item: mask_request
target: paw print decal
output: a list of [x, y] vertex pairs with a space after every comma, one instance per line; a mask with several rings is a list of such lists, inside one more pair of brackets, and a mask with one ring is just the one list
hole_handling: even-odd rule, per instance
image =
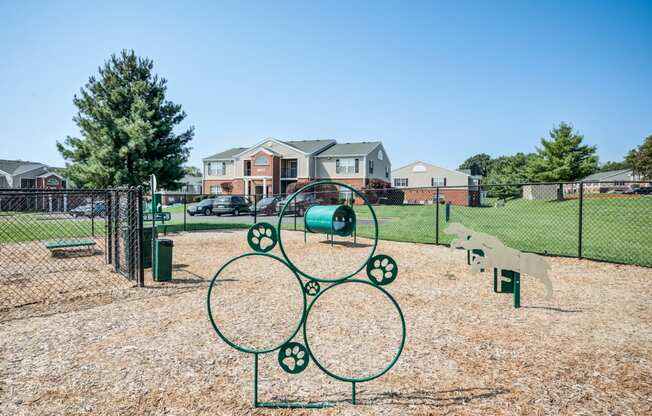
[[278, 354], [278, 362], [282, 369], [288, 373], [295, 374], [302, 372], [307, 367], [309, 360], [309, 355], [306, 349], [302, 344], [295, 342], [289, 342], [281, 347]]
[[255, 251], [264, 253], [272, 250], [278, 241], [276, 229], [271, 224], [262, 222], [250, 226], [247, 236], [247, 240], [250, 247]]
[[398, 274], [398, 267], [394, 259], [386, 255], [376, 255], [367, 263], [367, 274], [372, 283], [380, 286], [392, 283], [396, 278]]
[[304, 292], [308, 295], [312, 296], [316, 296], [319, 292], [320, 290], [320, 286], [318, 282], [316, 281], [311, 280], [307, 282], [306, 282], [304, 286]]

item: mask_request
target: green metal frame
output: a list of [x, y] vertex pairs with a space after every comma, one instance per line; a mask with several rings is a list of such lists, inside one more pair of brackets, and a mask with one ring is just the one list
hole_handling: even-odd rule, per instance
[[514, 308], [520, 308], [520, 273], [510, 270], [501, 270], [501, 277], [508, 279], [507, 281], [498, 279], [498, 269], [494, 268], [493, 276], [494, 278], [494, 292], [499, 293], [513, 294], [513, 302]]
[[[277, 227], [278, 237], [278, 244], [283, 256], [294, 270], [302, 276], [309, 279], [325, 283], [332, 283], [345, 280], [351, 278], [364, 269], [373, 256], [378, 244], [378, 221], [374, 210], [365, 195], [349, 185], [333, 181], [319, 181], [307, 185], [301, 188], [291, 195], [279, 214], [279, 218]], [[283, 238], [282, 221], [286, 211], [293, 201], [300, 193], [312, 188], [325, 185], [334, 185], [346, 188], [363, 200], [365, 205], [369, 207], [373, 220], [374, 226], [373, 245], [370, 253], [367, 259], [355, 271], [350, 274], [330, 279], [313, 276], [297, 267], [291, 260], [285, 250], [283, 243]]]
[[[251, 227], [247, 235], [247, 240], [254, 253], [246, 253], [231, 259], [215, 273], [210, 283], [207, 296], [207, 309], [210, 322], [220, 339], [236, 350], [253, 355], [253, 403], [254, 407], [275, 408], [321, 408], [335, 406], [331, 403], [279, 403], [261, 402], [258, 398], [258, 359], [260, 354], [271, 353], [277, 350], [277, 360], [280, 368], [291, 374], [299, 374], [312, 362], [327, 375], [337, 380], [351, 383], [351, 403], [356, 404], [356, 385], [381, 377], [395, 365], [403, 351], [406, 339], [406, 322], [400, 306], [394, 297], [383, 287], [393, 282], [398, 274], [398, 265], [391, 257], [381, 254], [374, 256], [378, 240], [378, 222], [372, 207], [364, 195], [347, 185], [331, 181], [322, 181], [305, 186], [293, 194], [280, 213], [278, 229], [267, 223], [258, 223]], [[281, 223], [285, 210], [299, 193], [310, 187], [325, 184], [333, 184], [348, 188], [361, 198], [372, 212], [375, 228], [373, 248], [366, 262], [353, 273], [342, 278], [329, 279], [313, 277], [302, 271], [291, 262], [284, 250], [282, 243]], [[343, 284], [367, 285], [381, 292], [395, 307], [400, 318], [402, 328], [400, 345], [393, 359], [384, 369], [368, 377], [352, 378], [339, 375], [326, 368], [315, 356], [311, 350], [307, 330], [307, 323], [310, 312], [315, 304], [332, 288]], [[229, 339], [221, 332], [214, 319], [210, 299], [216, 283], [224, 269], [234, 262], [250, 256], [261, 256], [279, 261], [293, 273], [300, 287], [303, 301], [303, 309], [298, 323], [290, 337], [272, 348], [253, 349], [241, 346]], [[274, 244], [264, 249], [260, 247], [260, 239], [255, 240], [254, 230], [258, 230], [259, 236], [263, 229], [266, 236], [273, 239]], [[265, 253], [274, 247], [276, 237], [284, 259]], [[370, 281], [351, 278], [365, 268]], [[303, 344], [293, 341], [303, 326]], [[372, 273], [381, 269], [380, 280]], [[331, 284], [324, 289], [321, 288], [320, 282]], [[308, 306], [307, 296], [314, 297]]]

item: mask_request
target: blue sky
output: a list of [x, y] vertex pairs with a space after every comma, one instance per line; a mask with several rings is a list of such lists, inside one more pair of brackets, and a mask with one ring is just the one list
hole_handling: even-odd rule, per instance
[[591, 144], [597, 145], [601, 161], [620, 159], [652, 131], [652, 1], [626, 2], [477, 1], [473, 2], [275, 2], [128, 2], [0, 2], [0, 158], [20, 158], [63, 165], [54, 142], [79, 132], [71, 119], [76, 111], [71, 98], [111, 53], [127, 48], [154, 59], [157, 72], [169, 80], [168, 98], [183, 105], [196, 132], [190, 163], [199, 166], [203, 157], [233, 146], [253, 144], [268, 136], [283, 139], [333, 138], [339, 141], [382, 140], [395, 167], [420, 159], [453, 168], [468, 156], [482, 151], [494, 156], [532, 151], [555, 123], [572, 122]]

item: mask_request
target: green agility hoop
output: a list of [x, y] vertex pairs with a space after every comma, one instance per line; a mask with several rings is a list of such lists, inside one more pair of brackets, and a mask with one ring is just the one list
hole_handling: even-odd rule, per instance
[[[385, 374], [395, 365], [403, 351], [406, 339], [406, 325], [403, 313], [397, 301], [383, 286], [390, 284], [398, 277], [398, 265], [391, 257], [382, 254], [374, 255], [378, 244], [379, 227], [375, 212], [365, 195], [348, 185], [332, 181], [321, 181], [306, 185], [290, 196], [281, 211], [277, 229], [267, 223], [258, 223], [251, 226], [247, 233], [247, 242], [254, 252], [240, 255], [228, 261], [214, 275], [209, 286], [207, 300], [208, 315], [212, 326], [220, 339], [233, 348], [241, 352], [253, 354], [253, 402], [255, 407], [278, 408], [319, 408], [332, 406], [332, 403], [271, 403], [258, 401], [258, 355], [278, 350], [277, 359], [280, 368], [290, 374], [298, 374], [304, 371], [311, 361], [327, 375], [337, 380], [352, 383], [352, 403], [356, 405], [356, 384], [373, 380]], [[366, 285], [381, 292], [397, 310], [401, 324], [401, 333], [400, 344], [392, 360], [380, 371], [364, 377], [345, 377], [330, 370], [317, 359], [310, 347], [307, 328], [309, 317], [313, 307], [326, 292], [335, 287], [345, 284]], [[374, 225], [374, 242], [369, 256], [362, 265], [352, 273], [345, 276], [330, 278], [312, 276], [301, 270], [291, 261], [284, 248], [282, 238], [282, 220], [287, 208], [302, 191], [322, 185], [334, 185], [346, 188], [363, 200], [365, 205], [369, 207]], [[211, 295], [222, 272], [232, 263], [249, 256], [258, 256], [280, 262], [293, 274], [300, 288], [303, 306], [298, 322], [288, 338], [277, 345], [267, 348], [249, 348], [238, 344], [226, 336], [220, 329], [215, 321], [211, 303]], [[347, 205], [337, 206], [313, 206], [306, 211], [304, 215], [315, 209], [314, 216], [310, 222], [310, 228], [318, 232], [331, 231], [331, 235], [356, 235], [356, 221], [354, 207]], [[278, 244], [284, 259], [267, 253]], [[351, 279], [365, 268], [369, 280]], [[293, 341], [303, 326], [303, 343]], [[313, 297], [308, 307], [307, 296]], [[322, 289], [323, 283], [331, 284]]]
[[[207, 306], [209, 319], [214, 329], [220, 338], [230, 346], [237, 350], [242, 352], [258, 354], [271, 352], [278, 349], [292, 340], [296, 335], [304, 322], [307, 302], [302, 282], [298, 275], [290, 268], [284, 260], [272, 255], [264, 253], [246, 253], [230, 260], [221, 267], [215, 274], [209, 286], [207, 298]], [[231, 264], [239, 260], [251, 256], [259, 256], [269, 258], [278, 261], [287, 267], [297, 279], [303, 300], [303, 308], [299, 321], [289, 337], [278, 345], [270, 348], [254, 349], [241, 346], [229, 339], [219, 328], [214, 319], [211, 304], [211, 294], [221, 272]]]
[[[306, 348], [309, 352], [313, 362], [325, 373], [338, 380], [345, 382], [358, 383], [370, 381], [383, 375], [395, 365], [403, 351], [406, 339], [406, 325], [403, 313], [398, 303], [391, 294], [381, 287], [365, 280], [351, 279], [338, 282], [333, 284], [318, 294], [311, 303], [306, 313], [305, 321], [303, 327], [303, 335]], [[307, 332], [308, 320], [309, 315], [313, 307], [323, 295], [333, 288], [344, 284], [357, 284], [368, 285], [381, 291], [391, 302], [395, 306], [400, 318], [402, 329], [400, 345], [393, 359], [384, 369], [377, 373], [370, 376], [357, 378], [351, 377], [347, 377], [336, 374], [324, 366], [315, 356], [311, 349]]]
[[[319, 181], [304, 186], [292, 194], [281, 210], [277, 227], [278, 233], [278, 244], [283, 256], [294, 270], [303, 277], [320, 282], [327, 283], [333, 283], [343, 281], [352, 277], [364, 269], [372, 258], [378, 245], [378, 221], [374, 210], [365, 195], [349, 185], [333, 181]], [[324, 185], [334, 185], [346, 188], [364, 201], [364, 205], [368, 206], [373, 220], [374, 228], [373, 245], [368, 257], [355, 271], [347, 275], [334, 278], [326, 278], [313, 276], [297, 267], [291, 260], [284, 247], [282, 237], [283, 233], [282, 228], [282, 222], [286, 211], [297, 196], [306, 190], [312, 188]]]

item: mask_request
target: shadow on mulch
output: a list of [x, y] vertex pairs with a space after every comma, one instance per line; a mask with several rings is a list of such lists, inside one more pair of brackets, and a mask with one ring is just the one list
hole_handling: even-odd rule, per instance
[[[407, 406], [424, 405], [434, 407], [447, 407], [467, 404], [473, 401], [492, 399], [500, 395], [511, 393], [510, 390], [503, 388], [457, 388], [459, 389], [443, 390], [439, 391], [419, 389], [415, 389], [411, 391], [397, 392], [372, 393], [366, 394], [363, 389], [358, 389], [356, 396], [356, 405], [378, 405]], [[326, 399], [318, 403], [339, 404], [351, 403], [351, 397], [344, 398], [338, 395], [338, 398]], [[277, 397], [273, 397], [272, 402], [277, 403], [283, 402], [290, 403], [300, 403]]]
[[332, 242], [329, 240], [324, 240], [319, 243], [330, 245], [341, 246], [346, 247], [359, 248], [363, 248], [372, 247], [372, 245], [370, 244], [358, 243], [360, 242], [354, 243], [350, 241], [337, 241]]
[[581, 313], [584, 311], [581, 309], [566, 309], [554, 307], [540, 306], [522, 306], [523, 308], [532, 309], [537, 309], [546, 310], [564, 313]]

